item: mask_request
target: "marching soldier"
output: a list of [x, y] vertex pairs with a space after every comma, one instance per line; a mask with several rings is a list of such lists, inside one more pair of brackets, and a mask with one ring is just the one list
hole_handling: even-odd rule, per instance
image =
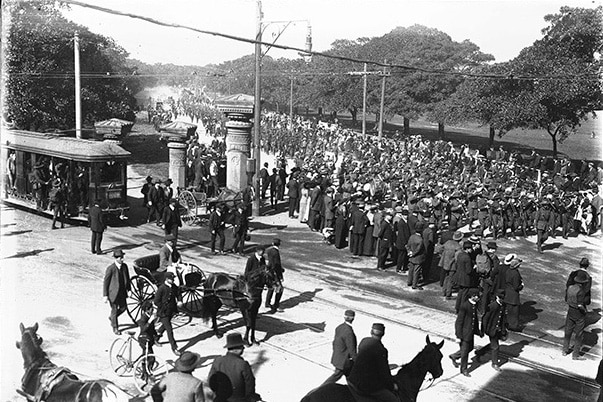
[[537, 232], [537, 248], [539, 253], [543, 254], [542, 246], [548, 237], [551, 226], [552, 220], [554, 217], [551, 211], [549, 199], [545, 199], [541, 201], [541, 206], [536, 213], [534, 224], [536, 228]]

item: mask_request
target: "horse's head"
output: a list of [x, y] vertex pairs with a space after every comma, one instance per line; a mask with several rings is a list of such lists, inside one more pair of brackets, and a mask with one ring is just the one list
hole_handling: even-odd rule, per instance
[[421, 354], [424, 354], [423, 359], [427, 365], [427, 371], [431, 374], [434, 379], [441, 377], [443, 373], [441, 362], [443, 356], [440, 350], [444, 343], [444, 339], [438, 344], [430, 341], [429, 334], [426, 337], [426, 345]]
[[38, 326], [36, 322], [34, 326], [25, 328], [23, 324], [20, 324], [21, 340], [16, 342], [16, 347], [21, 350], [24, 361], [24, 366], [29, 367], [34, 362], [46, 356], [45, 352], [42, 350], [41, 346], [43, 339], [37, 334]]

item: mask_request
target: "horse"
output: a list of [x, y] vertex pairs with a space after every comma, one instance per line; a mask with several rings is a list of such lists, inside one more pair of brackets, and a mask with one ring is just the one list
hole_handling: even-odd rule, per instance
[[[441, 362], [442, 356], [440, 350], [444, 344], [444, 340], [437, 344], [431, 342], [428, 334], [426, 337], [426, 345], [421, 352], [419, 352], [411, 362], [401, 367], [393, 379], [398, 388], [398, 396], [401, 402], [411, 401], [415, 401], [425, 377], [426, 373], [430, 373], [434, 379], [440, 377], [443, 373]], [[331, 383], [319, 387], [311, 391], [302, 398], [301, 402], [356, 402], [354, 398], [346, 385]]]
[[234, 277], [225, 273], [214, 273], [209, 275], [204, 284], [204, 293], [201, 312], [202, 319], [206, 322], [211, 318], [213, 331], [218, 338], [222, 337], [217, 324], [217, 313], [221, 306], [224, 305], [233, 309], [237, 309], [241, 312], [246, 328], [244, 340], [248, 345], [260, 343], [255, 340], [255, 331], [257, 318], [262, 299], [262, 292], [265, 286], [272, 286], [274, 282], [272, 274], [265, 268], [246, 279], [241, 276]]
[[38, 402], [42, 401], [49, 402], [71, 401], [78, 402], [102, 402], [113, 401], [117, 402], [136, 401], [144, 401], [143, 397], [133, 397], [110, 381], [102, 379], [96, 380], [81, 380], [67, 368], [58, 366], [51, 362], [41, 347], [43, 340], [37, 333], [39, 324], [26, 328], [20, 323], [21, 341], [17, 341], [16, 345], [21, 351], [24, 362], [25, 373], [21, 382], [21, 389], [16, 391], [31, 402]]

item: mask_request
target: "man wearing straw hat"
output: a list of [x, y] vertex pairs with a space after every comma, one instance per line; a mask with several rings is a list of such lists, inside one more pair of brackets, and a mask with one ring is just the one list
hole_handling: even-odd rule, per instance
[[155, 402], [161, 401], [166, 402], [204, 402], [205, 400], [202, 381], [193, 376], [192, 373], [198, 367], [201, 362], [201, 358], [199, 354], [188, 351], [186, 351], [176, 360], [174, 366], [177, 371], [170, 372], [152, 387], [150, 394]]
[[258, 401], [262, 399], [255, 391], [255, 378], [250, 365], [242, 356], [245, 347], [245, 343], [242, 338], [241, 333], [234, 332], [227, 335], [226, 344], [224, 347], [228, 350], [226, 354], [215, 359], [209, 373], [208, 378], [212, 378], [218, 372], [224, 373], [229, 379], [232, 386], [232, 395], [228, 399], [229, 402], [243, 402]]

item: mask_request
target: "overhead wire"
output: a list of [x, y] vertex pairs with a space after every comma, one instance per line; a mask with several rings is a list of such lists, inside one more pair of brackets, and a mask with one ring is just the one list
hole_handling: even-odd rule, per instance
[[549, 76], [533, 76], [525, 75], [515, 76], [496, 74], [490, 74], [444, 70], [431, 69], [422, 67], [391, 63], [386, 63], [374, 60], [355, 58], [329, 53], [318, 52], [291, 46], [265, 42], [224, 33], [200, 29], [180, 24], [162, 21], [149, 17], [108, 8], [75, 0], [61, 0], [64, 3], [91, 9], [114, 15], [117, 15], [145, 21], [157, 25], [188, 30], [195, 32], [251, 44], [258, 44], [284, 50], [296, 51], [309, 56], [316, 56], [356, 63], [366, 63], [374, 66], [405, 70], [428, 74], [448, 75], [464, 77], [500, 79], [536, 80], [551, 79], [573, 79], [574, 76], [561, 75], [557, 76], [553, 75]]

